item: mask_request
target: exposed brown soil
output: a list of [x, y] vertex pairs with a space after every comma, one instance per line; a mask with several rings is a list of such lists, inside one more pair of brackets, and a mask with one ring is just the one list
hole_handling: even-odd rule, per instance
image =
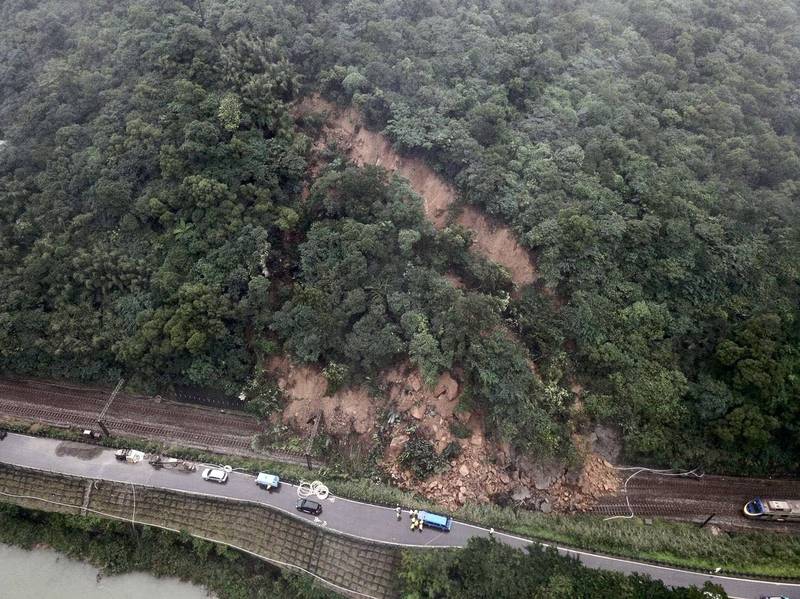
[[366, 389], [355, 387], [340, 390], [331, 396], [327, 396], [327, 381], [318, 368], [310, 366], [293, 364], [287, 357], [273, 356], [267, 362], [265, 370], [276, 378], [278, 384], [288, 401], [281, 418], [283, 422], [298, 431], [309, 432], [313, 426], [310, 420], [322, 411], [324, 420], [325, 432], [336, 437], [345, 439], [354, 434], [366, 439], [375, 427], [375, 402]]
[[[301, 100], [295, 110], [296, 114], [323, 113], [328, 116], [317, 147], [334, 145], [347, 154], [348, 158], [358, 165], [375, 165], [380, 166], [407, 179], [412, 189], [422, 198], [425, 215], [439, 229], [446, 227], [450, 221], [450, 209], [456, 204], [457, 191], [419, 158], [399, 156], [385, 136], [367, 129], [358, 111], [352, 107], [342, 109], [316, 95]], [[516, 286], [523, 286], [533, 282], [539, 277], [530, 255], [518, 242], [508, 227], [492, 221], [473, 207], [468, 206], [461, 211], [454, 221], [474, 232], [474, 248], [489, 259], [507, 268]]]
[[[489, 502], [493, 496], [516, 496], [518, 503], [538, 508], [542, 501], [557, 508], [580, 509], [592, 498], [616, 489], [615, 477], [594, 458], [587, 459], [585, 468], [566, 481], [567, 470], [561, 465], [551, 465], [549, 469], [517, 459], [508, 444], [499, 445], [486, 439], [482, 416], [477, 413], [456, 413], [459, 384], [449, 373], [443, 374], [433, 389], [425, 388], [418, 372], [405, 365], [384, 372], [380, 380], [388, 389], [389, 401], [401, 416], [385, 455], [384, 466], [399, 486], [416, 491], [448, 506], [460, 505], [467, 501]], [[315, 95], [301, 101], [295, 108], [296, 116], [321, 112], [326, 119], [319, 137], [315, 142], [309, 174], [313, 180], [324, 164], [318, 157], [326, 147], [335, 147], [357, 165], [377, 165], [408, 180], [411, 188], [422, 198], [425, 215], [438, 229], [456, 223], [473, 232], [473, 250], [508, 269], [517, 289], [535, 282], [539, 276], [530, 254], [519, 243], [509, 228], [491, 219], [470, 205], [455, 211], [457, 191], [420, 159], [399, 155], [385, 136], [367, 129], [358, 111], [352, 107], [343, 109]], [[266, 365], [289, 400], [282, 414], [282, 421], [298, 430], [310, 430], [314, 415], [324, 413], [326, 433], [342, 438], [356, 434], [366, 441], [375, 428], [375, 399], [364, 389], [348, 389], [326, 396], [327, 383], [318, 368], [294, 365], [284, 358], [275, 357]], [[453, 442], [460, 446], [460, 452], [447, 470], [429, 478], [421, 488], [396, 462], [409, 438], [406, 432], [410, 424], [417, 427], [417, 433], [432, 441], [438, 453]], [[471, 432], [467, 439], [457, 439], [449, 429], [457, 421]], [[457, 289], [465, 285], [458, 277], [449, 274], [448, 279]], [[536, 373], [535, 363], [530, 361], [531, 370]]]
[[[397, 486], [415, 492], [449, 507], [456, 507], [467, 502], [487, 503], [498, 498], [512, 499], [519, 505], [536, 509], [547, 503], [547, 509], [573, 511], [586, 509], [597, 497], [617, 491], [617, 474], [606, 461], [591, 453], [583, 468], [571, 473], [563, 464], [538, 464], [516, 455], [510, 445], [487, 439], [482, 414], [458, 410], [461, 385], [452, 373], [443, 373], [431, 388], [425, 385], [418, 371], [405, 363], [387, 370], [380, 375], [380, 386], [386, 389], [385, 406], [364, 388], [352, 387], [327, 396], [327, 381], [317, 367], [294, 364], [285, 357], [273, 356], [264, 368], [276, 378], [287, 400], [281, 421], [298, 431], [309, 432], [313, 426], [312, 419], [321, 412], [324, 417], [325, 433], [342, 440], [357, 438], [368, 443], [377, 427], [376, 410], [383, 406], [400, 415], [389, 435], [391, 440], [385, 450], [383, 465]], [[411, 430], [432, 443], [438, 454], [452, 443], [459, 444], [460, 451], [444, 471], [435, 474], [422, 483], [415, 480], [410, 472], [397, 463], [410, 437]], [[458, 438], [452, 431], [460, 427], [467, 438]]]
[[520, 245], [509, 228], [499, 224], [480, 212], [472, 206], [465, 206], [457, 218], [457, 222], [475, 233], [473, 246], [477, 251], [491, 260], [507, 268], [513, 281], [518, 287], [530, 284], [538, 279], [539, 275], [528, 251]]

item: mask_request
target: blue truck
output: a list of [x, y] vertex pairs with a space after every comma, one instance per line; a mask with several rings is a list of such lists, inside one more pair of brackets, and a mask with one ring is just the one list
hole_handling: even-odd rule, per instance
[[255, 481], [257, 485], [263, 489], [270, 491], [276, 490], [280, 488], [280, 480], [278, 476], [262, 472], [260, 472], [257, 477]]
[[424, 526], [437, 529], [448, 533], [452, 527], [452, 518], [424, 511], [419, 511], [418, 517], [422, 522]]

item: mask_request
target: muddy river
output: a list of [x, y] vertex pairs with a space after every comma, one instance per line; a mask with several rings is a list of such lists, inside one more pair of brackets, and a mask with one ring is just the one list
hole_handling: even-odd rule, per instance
[[196, 586], [173, 579], [158, 579], [143, 573], [128, 574], [119, 576], [98, 578], [98, 569], [81, 562], [71, 560], [54, 551], [42, 550], [26, 551], [18, 548], [0, 544], [0, 596], [4, 599], [194, 599], [207, 599], [211, 597], [203, 587]]

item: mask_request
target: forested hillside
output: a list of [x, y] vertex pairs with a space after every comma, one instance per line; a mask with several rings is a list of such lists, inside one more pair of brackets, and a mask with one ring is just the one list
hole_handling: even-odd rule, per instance
[[154, 11], [157, 3], [9, 2], [2, 7], [2, 136], [10, 141], [2, 153], [2, 224], [0, 344], [4, 366], [13, 370], [82, 379], [113, 379], [122, 370], [133, 372], [142, 380], [185, 379], [202, 384], [244, 381], [254, 362], [246, 342], [247, 329], [256, 327], [269, 290], [268, 273], [282, 240], [299, 220], [291, 206], [306, 163], [285, 104], [295, 93], [297, 77], [277, 47], [251, 38], [238, 38], [222, 48], [192, 12], [178, 5]]
[[[463, 369], [468, 399], [484, 409], [494, 430], [535, 454], [568, 452], [569, 432], [589, 421], [620, 425], [628, 458], [663, 464], [698, 464], [735, 472], [797, 471], [800, 446], [800, 17], [796, 2], [727, 0], [519, 2], [438, 1], [72, 0], [5, 0], [0, 12], [0, 182], [0, 370], [83, 380], [113, 380], [121, 372], [151, 387], [178, 381], [237, 389], [258, 372], [258, 357], [279, 350], [324, 367], [344, 382], [362, 380], [407, 357], [430, 379], [454, 366]], [[369, 126], [386, 133], [400, 151], [422, 157], [457, 187], [462, 199], [509, 225], [535, 258], [541, 279], [514, 294], [507, 273], [469, 252], [469, 234], [457, 227], [433, 230], [408, 187], [376, 169], [355, 169], [334, 158], [301, 201], [315, 123], [293, 123], [290, 103], [315, 91], [361, 110]], [[578, 410], [563, 390], [578, 381], [586, 388]], [[443, 275], [456, 273], [468, 288], [456, 290]], [[532, 357], [541, 379], [527, 367]]]

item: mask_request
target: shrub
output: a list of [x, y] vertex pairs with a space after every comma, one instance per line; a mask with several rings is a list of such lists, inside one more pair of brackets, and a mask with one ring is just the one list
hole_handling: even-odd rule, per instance
[[441, 459], [447, 461], [453, 460], [459, 456], [461, 452], [461, 445], [455, 441], [451, 441], [444, 449], [441, 454]]
[[465, 439], [471, 437], [471, 430], [465, 424], [458, 420], [454, 420], [454, 421], [450, 423], [449, 428], [453, 435], [460, 439]]
[[323, 369], [322, 373], [327, 381], [326, 395], [332, 395], [338, 391], [344, 384], [349, 373], [349, 369], [345, 365], [332, 361]]
[[404, 450], [399, 457], [399, 463], [410, 470], [418, 480], [423, 480], [439, 469], [444, 465], [444, 461], [436, 452], [431, 442], [415, 434], [407, 443]]

